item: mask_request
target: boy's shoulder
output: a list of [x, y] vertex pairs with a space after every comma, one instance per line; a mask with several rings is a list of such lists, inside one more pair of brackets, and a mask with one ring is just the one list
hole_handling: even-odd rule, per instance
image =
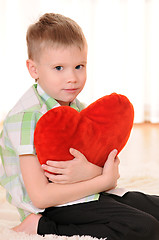
[[23, 95], [18, 101], [8, 114], [7, 117], [10, 117], [19, 113], [31, 111], [38, 111], [42, 107], [43, 103], [36, 90], [36, 84], [32, 86], [23, 94]]

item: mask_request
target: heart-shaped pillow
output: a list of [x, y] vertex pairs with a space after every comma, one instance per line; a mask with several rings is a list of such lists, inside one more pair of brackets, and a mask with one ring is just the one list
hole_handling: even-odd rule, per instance
[[105, 96], [99, 99], [80, 112], [78, 112], [74, 109], [68, 106], [61, 106], [48, 111], [48, 112], [41, 117], [37, 123], [34, 135], [34, 142], [37, 156], [41, 164], [46, 163], [47, 160], [53, 160], [58, 161], [63, 160], [70, 160], [74, 158], [69, 152], [69, 148], [75, 148], [85, 155], [87, 160], [99, 166], [103, 166], [111, 150], [116, 149], [120, 152], [125, 145], [129, 137], [133, 124], [134, 114], [134, 110], [132, 105], [126, 96], [114, 93], [113, 94]]

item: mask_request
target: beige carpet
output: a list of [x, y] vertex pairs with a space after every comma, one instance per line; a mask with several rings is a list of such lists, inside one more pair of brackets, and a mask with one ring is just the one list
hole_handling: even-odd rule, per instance
[[[133, 130], [129, 141], [127, 145], [124, 149], [120, 155], [121, 164], [120, 171], [121, 177], [119, 181], [119, 187], [125, 187], [131, 190], [137, 190], [142, 191], [146, 193], [153, 194], [159, 194], [159, 150], [158, 146], [159, 140], [159, 125], [151, 125], [136, 125]], [[43, 237], [36, 235], [29, 235], [22, 233], [15, 233], [9, 229], [19, 223], [19, 216], [17, 210], [6, 201], [5, 196], [5, 190], [0, 187], [0, 240], [41, 240], [39, 239], [48, 240], [92, 240], [96, 239], [88, 236], [79, 237], [77, 236], [70, 237], [50, 235]]]

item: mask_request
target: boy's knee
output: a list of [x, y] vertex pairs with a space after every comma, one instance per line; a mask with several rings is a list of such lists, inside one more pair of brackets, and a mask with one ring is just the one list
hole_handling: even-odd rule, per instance
[[135, 239], [136, 240], [158, 240], [159, 238], [159, 222], [152, 216], [148, 214], [142, 214], [144, 215], [140, 218], [138, 220], [135, 224], [135, 228], [133, 228], [130, 230], [126, 239], [131, 240]]

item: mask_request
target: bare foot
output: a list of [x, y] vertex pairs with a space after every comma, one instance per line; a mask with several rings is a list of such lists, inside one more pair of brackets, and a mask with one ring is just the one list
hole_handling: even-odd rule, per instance
[[24, 221], [17, 226], [11, 229], [14, 231], [19, 232], [24, 232], [28, 234], [37, 234], [38, 223], [40, 218], [43, 216], [39, 214], [35, 215], [37, 214], [30, 214], [30, 215], [26, 217]]

